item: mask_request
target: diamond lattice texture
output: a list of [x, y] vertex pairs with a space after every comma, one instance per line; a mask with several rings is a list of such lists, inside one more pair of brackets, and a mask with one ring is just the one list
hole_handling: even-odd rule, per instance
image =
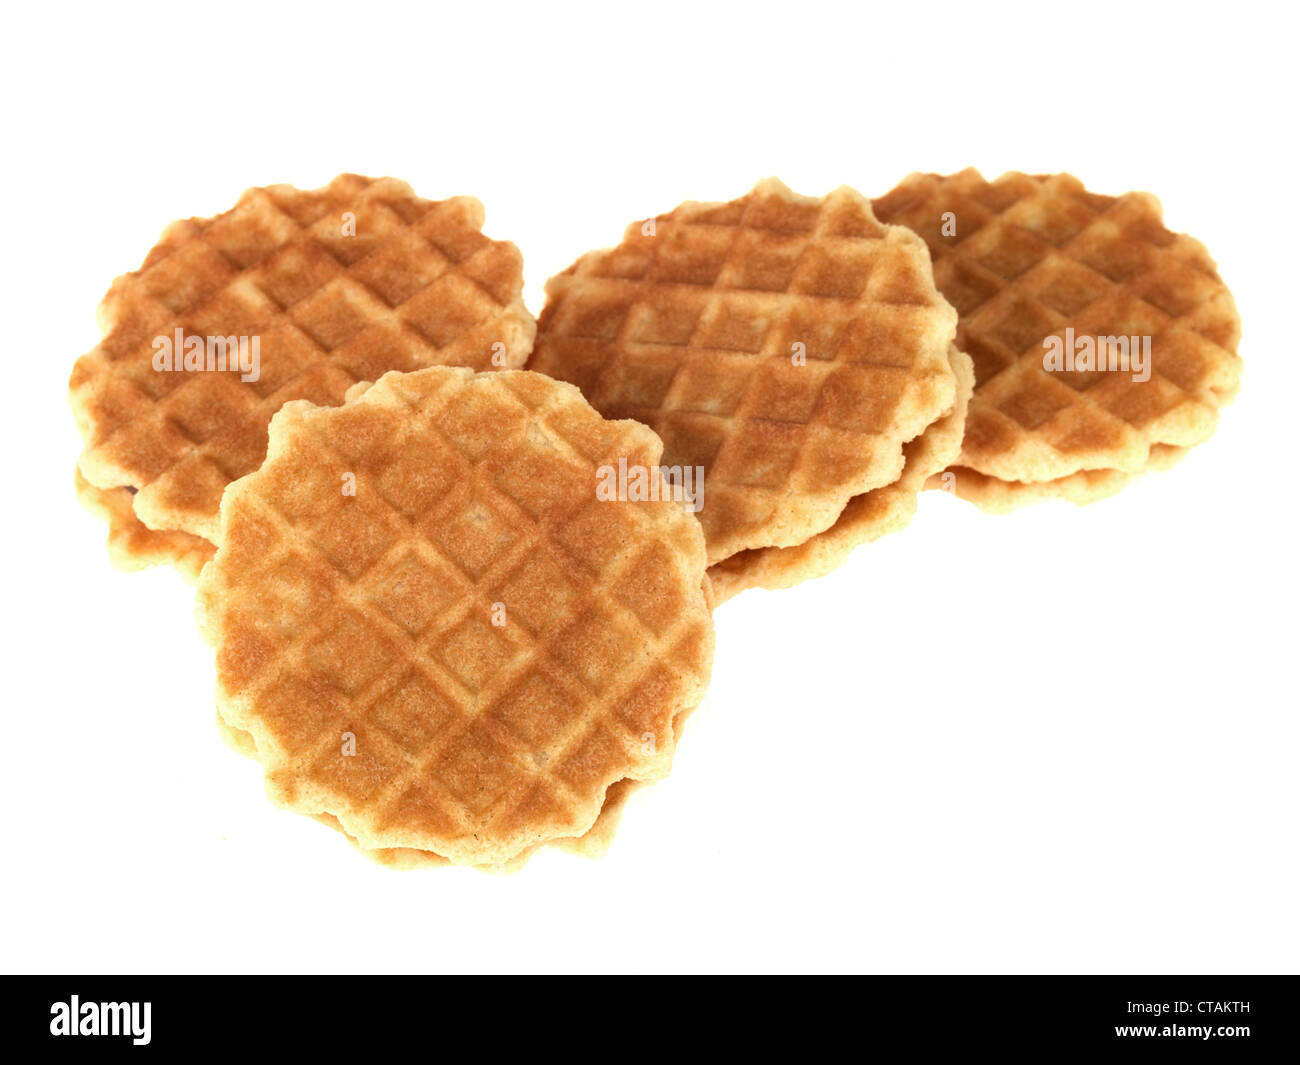
[[[1164, 228], [1160, 203], [1147, 193], [1131, 193], [1117, 198], [1091, 194], [1071, 175], [1035, 176], [1011, 172], [991, 183], [972, 168], [949, 177], [915, 174], [872, 205], [881, 220], [908, 226], [925, 240], [933, 256], [935, 282], [961, 314], [956, 343], [975, 361], [976, 381], [957, 477], [958, 493], [977, 488], [982, 480], [965, 476], [967, 470], [1007, 482], [1059, 482], [1060, 494], [1089, 499], [1103, 484], [1064, 479], [1082, 471], [1111, 471], [1102, 481], [1117, 488], [1125, 479], [1110, 474], [1139, 472], [1151, 465], [1153, 448], [1162, 456], [1205, 440], [1216, 428], [1218, 408], [1236, 393], [1240, 376], [1240, 321], [1233, 300], [1203, 244]], [[1044, 338], [1063, 335], [1069, 327], [1076, 337], [1150, 336], [1152, 372], [1149, 381], [1134, 381], [1132, 373], [1101, 370], [1051, 371], [1044, 369]]]
[[[274, 798], [304, 813], [333, 815], [365, 849], [412, 848], [475, 865], [506, 861], [541, 841], [582, 835], [595, 823], [611, 784], [657, 778], [666, 772], [675, 744], [674, 722], [701, 699], [712, 654], [712, 627], [704, 587], [705, 551], [700, 525], [678, 503], [601, 501], [596, 492], [599, 467], [658, 462], [661, 444], [645, 426], [603, 420], [572, 387], [532, 373], [434, 369], [387, 376], [337, 409], [290, 403], [272, 421], [269, 455], [260, 470], [230, 486], [222, 505], [222, 546], [200, 581], [206, 631], [218, 649], [218, 698], [227, 723], [252, 734]], [[355, 736], [356, 755], [342, 755], [345, 733]]]
[[[552, 839], [547, 842], [562, 849], [589, 858], [601, 857], [611, 845], [628, 800], [646, 782], [625, 779], [611, 785], [595, 822], [582, 836]], [[329, 814], [314, 814], [312, 818], [340, 833], [364, 856], [382, 865], [396, 869], [433, 868], [445, 867], [454, 863], [434, 852], [409, 848], [390, 848], [366, 849], [349, 836], [337, 818]], [[220, 733], [230, 747], [243, 756], [257, 760], [259, 755], [252, 735], [229, 724], [218, 711], [217, 724]], [[477, 867], [484, 871], [496, 873], [514, 873], [521, 869], [541, 845], [526, 848], [507, 862], [494, 863]], [[690, 710], [685, 710], [674, 720], [674, 732], [678, 738]]]
[[632, 224], [618, 248], [590, 253], [550, 281], [530, 368], [575, 383], [603, 415], [641, 420], [663, 437], [666, 464], [704, 467], [706, 492], [700, 516], [713, 562], [748, 548], [795, 545], [831, 525], [850, 497], [896, 480], [902, 468], [902, 447], [952, 406], [955, 384], [947, 358], [956, 316], [934, 287], [926, 249], [908, 230], [879, 225], [863, 197], [844, 187], [819, 200], [798, 197], [771, 179], [741, 199], [725, 204], [687, 204], [646, 224]]
[[[393, 370], [411, 370], [432, 365], [521, 366], [531, 347], [535, 324], [522, 303], [522, 260], [516, 247], [482, 235], [483, 205], [465, 196], [438, 202], [419, 199], [403, 181], [342, 175], [320, 190], [304, 191], [285, 185], [250, 189], [233, 209], [217, 217], [172, 223], [138, 271], [116, 279], [100, 308], [104, 341], [75, 364], [69, 398], [86, 442], [79, 469], [94, 487], [135, 487], [135, 513], [152, 529], [185, 531], [215, 541], [221, 494], [229, 482], [257, 468], [266, 452], [266, 425], [284, 402], [295, 399], [339, 404], [350, 386]], [[154, 369], [155, 337], [174, 338], [177, 329], [184, 337], [259, 338], [260, 376], [247, 382], [230, 370], [171, 371]]]
[[905, 445], [905, 470], [896, 482], [852, 498], [830, 528], [793, 547], [756, 549], [738, 553], [710, 567], [709, 576], [716, 600], [720, 603], [751, 587], [781, 589], [828, 574], [843, 564], [856, 547], [907, 527], [918, 508], [918, 495], [930, 478], [942, 472], [959, 454], [973, 382], [973, 370], [970, 358], [953, 347], [949, 354], [959, 384], [954, 408]]

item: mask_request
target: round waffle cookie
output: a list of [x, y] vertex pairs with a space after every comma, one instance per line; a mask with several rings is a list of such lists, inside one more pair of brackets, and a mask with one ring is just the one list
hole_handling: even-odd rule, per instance
[[843, 565], [854, 548], [906, 527], [917, 510], [918, 496], [930, 477], [940, 473], [959, 455], [967, 410], [974, 383], [973, 369], [970, 358], [953, 347], [949, 356], [959, 384], [953, 408], [904, 447], [904, 470], [896, 482], [852, 498], [830, 528], [793, 547], [746, 550], [710, 567], [709, 577], [718, 604], [749, 588], [782, 589], [829, 573]]
[[[284, 402], [302, 398], [324, 405], [341, 403], [349, 386], [391, 371], [447, 364], [482, 369], [522, 366], [530, 349], [536, 326], [522, 302], [522, 259], [515, 246], [482, 235], [483, 205], [468, 196], [435, 202], [418, 198], [403, 181], [342, 175], [320, 190], [303, 191], [284, 184], [248, 190], [233, 209], [215, 218], [178, 221], [168, 227], [139, 270], [116, 279], [100, 307], [103, 342], [78, 360], [70, 379], [70, 403], [85, 441], [78, 467], [88, 484], [98, 490], [135, 489], [131, 508], [149, 530], [183, 532], [215, 542], [220, 500], [227, 483], [257, 468], [265, 454], [267, 424]], [[168, 557], [166, 552], [146, 551], [139, 563]], [[135, 541], [122, 539], [127, 553]]]
[[1137, 473], [1171, 466], [1188, 448], [1207, 439], [1217, 426], [1218, 410], [1238, 390], [1240, 319], [1231, 295], [1202, 243], [1164, 228], [1159, 201], [1145, 192], [1113, 197], [1091, 194], [1071, 175], [1033, 176], [1011, 172], [990, 183], [970, 168], [952, 176], [914, 174], [872, 205], [881, 221], [906, 225], [924, 238], [933, 256], [935, 282], [960, 314], [956, 343], [975, 361], [976, 385], [960, 457], [950, 471], [957, 494], [996, 511], [1055, 496], [1085, 502], [1114, 493]]
[[307, 815], [330, 815], [363, 850], [420, 850], [465, 866], [507, 864], [539, 844], [582, 836], [594, 827], [615, 784], [656, 780], [669, 768], [681, 719], [703, 698], [713, 647], [703, 534], [694, 518], [673, 500], [606, 500], [597, 491], [603, 472], [624, 463], [649, 469], [660, 461], [661, 443], [644, 425], [603, 420], [572, 387], [536, 374], [432, 368], [356, 388], [342, 408], [289, 403], [272, 420], [267, 460], [258, 471], [232, 484], [223, 499], [220, 549], [199, 580], [204, 631], [217, 650], [218, 706], [229, 727], [250, 733], [273, 800]]
[[955, 313], [935, 289], [924, 244], [906, 229], [879, 225], [864, 197], [844, 187], [819, 200], [800, 197], [770, 178], [744, 197], [726, 204], [685, 203], [669, 214], [629, 226], [619, 247], [589, 253], [550, 281], [530, 368], [578, 385], [594, 407], [608, 417], [637, 419], [653, 428], [664, 440], [664, 465], [703, 471], [702, 521], [711, 564], [749, 549], [793, 546], [830, 527], [852, 497], [897, 481], [903, 466], [903, 447], [952, 407], [957, 384], [946, 354], [955, 332]]

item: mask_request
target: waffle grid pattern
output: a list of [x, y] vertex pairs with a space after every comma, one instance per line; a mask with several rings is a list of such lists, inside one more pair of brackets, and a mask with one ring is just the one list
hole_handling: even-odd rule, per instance
[[[1152, 444], [1191, 445], [1208, 437], [1216, 425], [1218, 408], [1237, 391], [1240, 317], [1206, 250], [1199, 242], [1164, 228], [1158, 201], [1146, 194], [1106, 197], [1089, 194], [1073, 176], [1008, 174], [991, 183], [969, 169], [953, 176], [914, 175], [872, 205], [882, 221], [908, 226], [925, 240], [933, 258], [936, 283], [960, 314], [957, 344], [975, 360], [977, 386], [960, 465], [1003, 480], [1050, 481], [1082, 470], [1111, 468], [1132, 473], [1145, 467]], [[1077, 336], [1152, 336], [1151, 380], [1137, 383], [1125, 372], [1044, 370], [1042, 340], [1071, 326]], [[944, 212], [955, 214], [956, 236], [942, 234]]]
[[[228, 720], [255, 733], [271, 785], [295, 809], [334, 814], [364, 847], [414, 847], [472, 865], [506, 860], [534, 842], [584, 832], [599, 813], [608, 787], [626, 777], [648, 779], [662, 775], [671, 756], [675, 713], [697, 702], [707, 678], [712, 633], [702, 590], [704, 549], [692, 518], [670, 504], [594, 503], [593, 429], [607, 452], [655, 461], [658, 442], [642, 427], [604, 423], [566, 387], [534, 375], [502, 374], [493, 411], [468, 373], [428, 371], [400, 380], [394, 375], [342, 409], [303, 413], [295, 403], [273, 425], [271, 455], [260, 472], [232, 489], [225, 508], [229, 543], [204, 579], [216, 624], [218, 659]], [[343, 419], [365, 418], [371, 406], [401, 397], [400, 468], [418, 477], [425, 455], [405, 442], [423, 441], [445, 457], [438, 501], [363, 471], [374, 441], [347, 455]], [[319, 470], [339, 502], [332, 471], [357, 469], [357, 496], [341, 505], [366, 511], [342, 515], [338, 503], [316, 513], [317, 485], [303, 485], [302, 505], [281, 487], [309, 467]], [[537, 455], [566, 489], [537, 514]], [[619, 545], [600, 565], [587, 539], [592, 507], [600, 507], [601, 540]], [[280, 584], [301, 588], [304, 572], [319, 601], [276, 605]], [[506, 604], [507, 626], [490, 627], [487, 610], [495, 601]], [[357, 756], [340, 757], [342, 732], [357, 735]], [[255, 543], [246, 553], [233, 536], [256, 528]], [[656, 572], [664, 578], [652, 596], [637, 590]], [[526, 431], [501, 435], [501, 428], [527, 417]], [[242, 658], [259, 666], [246, 675], [229, 667]], [[270, 632], [260, 619], [284, 619]]]
[[842, 566], [856, 547], [902, 529], [909, 523], [917, 510], [918, 496], [929, 478], [943, 471], [959, 454], [974, 377], [970, 358], [952, 346], [949, 356], [959, 385], [954, 407], [905, 446], [903, 474], [893, 483], [852, 498], [830, 528], [793, 547], [757, 549], [741, 552], [709, 568], [709, 574], [717, 602], [722, 603], [749, 588], [785, 589], [803, 581], [820, 577]]
[[[899, 474], [902, 442], [915, 436], [952, 403], [952, 377], [946, 357], [956, 317], [935, 290], [921, 245], [906, 231], [877, 224], [865, 199], [844, 188], [819, 201], [797, 198], [779, 182], [768, 181], [746, 197], [725, 205], [688, 204], [656, 220], [652, 236], [634, 223], [617, 249], [591, 253], [550, 281], [531, 368], [574, 383], [608, 417], [632, 417], [649, 425], [664, 439], [666, 465], [704, 465], [708, 490], [701, 514], [712, 562], [749, 547], [793, 544], [828, 526], [850, 496], [888, 482]], [[806, 366], [790, 365], [795, 342], [805, 345]]]
[[[436, 202], [416, 198], [404, 182], [343, 175], [321, 190], [304, 192], [285, 185], [249, 190], [233, 210], [213, 219], [173, 223], [138, 272], [117, 279], [100, 309], [107, 335], [99, 347], [79, 360], [72, 379], [73, 402], [87, 446], [80, 464], [87, 478], [102, 488], [127, 485], [141, 490], [135, 509], [154, 528], [176, 528], [215, 540], [219, 501], [226, 484], [256, 468], [265, 453], [267, 423], [285, 401], [301, 398], [325, 405], [341, 403], [348, 387], [386, 372], [449, 364], [491, 369], [494, 342], [504, 343], [507, 365], [521, 366], [531, 346], [534, 325], [521, 301], [522, 265], [518, 250], [481, 234], [482, 206], [468, 197]], [[246, 383], [231, 371], [160, 372], [153, 369], [153, 337], [171, 336], [178, 327], [188, 336], [260, 336], [261, 378]], [[355, 235], [343, 233], [344, 211], [355, 215]]]
[[[633, 793], [648, 782], [624, 778], [610, 786], [595, 822], [582, 836], [553, 838], [549, 843], [571, 853], [590, 858], [601, 857], [609, 849], [627, 803]], [[432, 851], [412, 848], [367, 848], [360, 845], [332, 814], [310, 814], [314, 820], [342, 835], [353, 848], [372, 861], [394, 869], [437, 868], [453, 864], [446, 858]], [[252, 734], [229, 724], [219, 711], [216, 716], [218, 731], [229, 747], [244, 758], [260, 761]], [[507, 861], [477, 867], [483, 871], [497, 873], [513, 873], [519, 871], [541, 844], [526, 848]], [[674, 734], [679, 738], [686, 718], [694, 707], [680, 712], [673, 724]]]

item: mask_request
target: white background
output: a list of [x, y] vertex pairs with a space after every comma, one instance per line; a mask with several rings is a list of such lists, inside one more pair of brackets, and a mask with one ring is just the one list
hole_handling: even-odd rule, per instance
[[[274, 6], [18, 8], [7, 15], [4, 281], [9, 401], [4, 414], [6, 606], [1, 965], [15, 971], [856, 970], [887, 972], [1295, 972], [1300, 947], [1296, 690], [1296, 419], [1294, 69], [1289, 29], [1245, 7], [1142, 6], [820, 5], [559, 6], [312, 5], [291, 16]], [[786, 593], [748, 592], [719, 610], [712, 691], [683, 737], [672, 778], [634, 798], [612, 851], [598, 863], [546, 851], [514, 878], [451, 870], [398, 874], [367, 863], [331, 832], [266, 802], [255, 765], [227, 750], [214, 731], [212, 656], [194, 629], [192, 590], [165, 568], [128, 576], [109, 568], [102, 525], [75, 504], [70, 475], [80, 444], [64, 400], [72, 360], [97, 342], [93, 309], [114, 275], [136, 267], [169, 219], [221, 212], [249, 185], [285, 181], [312, 188], [344, 170], [404, 177], [425, 197], [471, 193], [487, 204], [487, 232], [524, 250], [529, 307], [540, 311], [543, 281], [587, 249], [617, 242], [624, 225], [690, 199], [732, 199], [768, 173], [811, 195], [844, 183], [878, 196], [911, 170], [953, 171], [973, 163], [986, 173], [1074, 171], [1099, 193], [1149, 188], [1164, 200], [1169, 225], [1207, 242], [1244, 314], [1246, 381], [1214, 439], [1175, 468], [1086, 509], [1051, 503], [998, 519], [931, 492], [910, 529], [857, 552], [843, 571]]]

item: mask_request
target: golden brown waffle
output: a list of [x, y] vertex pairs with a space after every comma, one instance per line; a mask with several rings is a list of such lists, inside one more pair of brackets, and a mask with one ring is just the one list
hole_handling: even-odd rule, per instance
[[638, 419], [664, 438], [664, 465], [700, 467], [705, 471], [702, 521], [711, 564], [750, 548], [796, 545], [832, 525], [850, 498], [898, 480], [905, 445], [953, 405], [956, 381], [946, 359], [956, 315], [935, 289], [923, 244], [905, 229], [880, 226], [863, 197], [844, 187], [819, 200], [798, 197], [778, 181], [767, 179], [746, 196], [727, 204], [685, 203], [669, 214], [629, 226], [618, 248], [588, 253], [550, 282], [530, 368], [576, 384], [606, 417]]
[[[536, 328], [522, 301], [522, 262], [517, 248], [482, 235], [483, 206], [468, 196], [437, 202], [419, 199], [403, 181], [342, 175], [320, 190], [304, 191], [285, 185], [250, 189], [233, 209], [216, 217], [170, 224], [139, 270], [116, 279], [99, 309], [104, 341], [76, 363], [70, 382], [70, 402], [85, 441], [79, 467], [88, 482], [99, 489], [134, 488], [133, 511], [150, 529], [182, 531], [216, 541], [220, 498], [227, 483], [257, 468], [266, 450], [266, 424], [284, 402], [302, 397], [323, 405], [340, 403], [350, 385], [392, 371], [451, 364], [483, 369], [523, 365]], [[208, 369], [206, 338], [259, 343], [256, 381], [230, 369]], [[172, 339], [204, 338], [203, 369], [155, 369], [155, 355], [163, 367], [168, 353], [154, 343]], [[213, 345], [214, 367], [224, 351]]]
[[[1235, 394], [1240, 380], [1240, 321], [1231, 295], [1203, 244], [1164, 228], [1159, 201], [1145, 192], [1112, 197], [1091, 194], [1072, 175], [1034, 176], [1011, 172], [990, 183], [970, 169], [951, 176], [914, 174], [873, 205], [880, 220], [908, 226], [925, 239], [933, 257], [936, 283], [961, 314], [956, 343], [975, 360], [976, 384], [955, 483], [957, 493], [1000, 510], [1021, 501], [1056, 496], [1085, 501], [1118, 489], [1132, 474], [1168, 463], [1168, 457], [1208, 438], [1216, 427], [1218, 408]], [[1066, 337], [1067, 328], [1076, 337], [1151, 337], [1151, 379], [1139, 382], [1131, 372], [1101, 369], [1044, 369], [1045, 337]]]
[[85, 480], [78, 469], [74, 469], [74, 485], [78, 499], [87, 510], [106, 522], [109, 526], [108, 547], [111, 562], [120, 569], [133, 571], [157, 564], [169, 564], [175, 567], [188, 582], [195, 583], [202, 568], [215, 552], [215, 546], [206, 540], [183, 532], [150, 530], [136, 517], [132, 505], [133, 492], [129, 488], [98, 489]]
[[619, 463], [657, 465], [662, 445], [643, 425], [602, 420], [572, 387], [531, 373], [481, 374], [436, 367], [411, 374], [389, 374], [336, 409], [288, 403], [271, 423], [269, 453], [261, 469], [229, 487], [222, 505], [221, 547], [199, 582], [205, 632], [217, 648], [218, 703], [228, 724], [252, 734], [272, 798], [299, 813], [331, 815], [366, 850], [400, 848], [427, 851], [467, 865], [506, 863], [539, 843], [582, 835], [592, 828], [614, 783], [658, 779], [671, 765], [677, 721], [701, 699], [713, 654], [703, 537], [693, 517], [674, 502], [604, 502], [595, 494], [599, 468]]
[[781, 589], [824, 575], [842, 566], [855, 547], [906, 527], [916, 512], [919, 493], [930, 478], [944, 470], [960, 452], [967, 410], [974, 383], [974, 373], [970, 358], [953, 347], [949, 355], [958, 384], [954, 407], [904, 448], [904, 470], [898, 481], [851, 499], [831, 528], [794, 547], [746, 550], [710, 567], [709, 574], [716, 599], [720, 603], [749, 588]]
[[[599, 814], [591, 827], [580, 837], [550, 840], [549, 844], [583, 857], [594, 858], [602, 856], [610, 847], [628, 800], [644, 782], [625, 779], [610, 786]], [[328, 814], [315, 814], [313, 819], [343, 834], [354, 848], [365, 857], [393, 869], [403, 870], [446, 867], [452, 864], [449, 860], [433, 852], [406, 848], [388, 848], [369, 850], [360, 846], [354, 838], [349, 836], [338, 819]], [[219, 733], [231, 748], [244, 757], [258, 760], [256, 744], [251, 734], [227, 723], [219, 711], [216, 716]], [[538, 847], [530, 847], [507, 863], [477, 868], [494, 873], [512, 873], [521, 869]], [[679, 740], [688, 710], [679, 715], [674, 724], [675, 735]]]

